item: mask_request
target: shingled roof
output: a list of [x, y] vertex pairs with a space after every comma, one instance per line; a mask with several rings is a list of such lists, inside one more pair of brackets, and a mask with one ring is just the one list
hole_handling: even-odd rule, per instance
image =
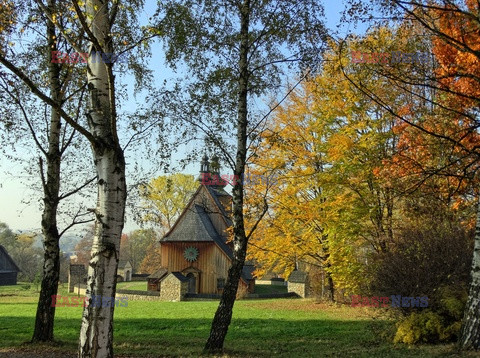
[[160, 279], [165, 276], [168, 273], [168, 269], [164, 268], [160, 268], [160, 269], [154, 272], [154, 273], [147, 277], [147, 279]]
[[179, 242], [183, 241], [204, 242], [215, 242], [220, 248], [229, 258], [233, 258], [232, 249], [225, 243], [225, 239], [215, 229], [207, 213], [203, 207], [197, 204], [193, 204], [184, 214], [175, 227], [165, 237], [161, 239], [161, 242]]
[[288, 279], [289, 282], [296, 283], [306, 283], [307, 279], [307, 273], [302, 271], [296, 270], [294, 270], [290, 275]]
[[19, 272], [21, 271], [6, 250], [1, 244], [0, 246], [0, 272], [6, 273], [7, 272]]
[[220, 188], [212, 186], [207, 186], [208, 185], [205, 186], [215, 202], [219, 209], [227, 224], [227, 226], [231, 226], [233, 223], [230, 218], [230, 217], [226, 212], [224, 207], [220, 202], [218, 198], [220, 196], [231, 196], [222, 188]]
[[179, 280], [183, 282], [186, 282], [190, 280], [181, 273], [179, 272], [171, 272], [171, 274], [177, 278]]
[[254, 279], [253, 274], [255, 267], [254, 265], [247, 262], [246, 262], [242, 269], [242, 273], [241, 276], [245, 281], [249, 281]]
[[131, 267], [131, 264], [129, 260], [119, 260], [118, 269], [124, 269], [128, 262], [129, 263]]

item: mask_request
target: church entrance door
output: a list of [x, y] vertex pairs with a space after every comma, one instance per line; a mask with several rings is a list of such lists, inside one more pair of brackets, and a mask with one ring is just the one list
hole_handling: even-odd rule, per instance
[[188, 293], [196, 293], [196, 278], [194, 274], [192, 273], [188, 273], [187, 276], [186, 276], [189, 281], [188, 282]]

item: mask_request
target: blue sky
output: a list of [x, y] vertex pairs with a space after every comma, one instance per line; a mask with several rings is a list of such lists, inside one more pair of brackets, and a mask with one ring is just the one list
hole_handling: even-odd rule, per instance
[[[42, 197], [39, 192], [34, 190], [25, 182], [21, 180], [25, 175], [22, 171], [23, 169], [21, 165], [7, 162], [5, 158], [0, 158], [0, 196], [1, 200], [0, 209], [0, 221], [7, 223], [14, 230], [40, 230], [41, 212], [36, 201]], [[154, 71], [154, 75], [157, 83], [161, 83], [164, 79], [173, 76], [172, 72], [164, 67], [163, 63], [162, 46], [157, 42], [152, 48], [152, 56], [149, 61], [149, 65]], [[325, 0], [326, 24], [332, 30], [336, 30], [343, 8], [343, 1], [333, 0]], [[147, 1], [147, 5], [143, 13], [142, 19], [146, 22], [146, 19], [153, 14], [155, 3], [151, 1]], [[198, 174], [199, 165], [195, 163], [188, 166], [184, 172], [188, 174]], [[127, 221], [124, 232], [129, 232], [137, 227], [127, 213]], [[179, 148], [178, 152], [173, 155], [173, 160], [177, 160], [184, 157], [188, 148]], [[340, 35], [345, 35], [348, 30], [353, 30], [346, 24], [340, 28]], [[28, 199], [33, 198], [34, 204], [22, 204], [22, 199]], [[134, 103], [133, 101], [129, 104], [127, 110], [131, 112], [135, 111]], [[130, 87], [134, 80], [128, 80]], [[6, 171], [11, 172], [12, 175], [5, 174]]]

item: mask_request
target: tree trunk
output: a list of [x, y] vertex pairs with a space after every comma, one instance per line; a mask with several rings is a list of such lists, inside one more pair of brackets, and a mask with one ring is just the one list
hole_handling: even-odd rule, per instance
[[[230, 324], [239, 283], [245, 260], [245, 253], [242, 254], [242, 249], [241, 249], [234, 253], [234, 259], [228, 273], [228, 277], [223, 291], [221, 299], [213, 320], [210, 334], [205, 347], [206, 351], [213, 353], [222, 351], [225, 337], [228, 331], [229, 324]], [[242, 247], [246, 247], [243, 251], [246, 252], [247, 240], [243, 239], [243, 244], [236, 242]]]
[[[233, 227], [234, 239], [233, 260], [232, 265], [229, 270], [228, 276], [221, 299], [212, 323], [210, 334], [205, 346], [205, 350], [211, 352], [217, 352], [223, 349], [224, 340], [227, 333], [233, 312], [233, 308], [243, 267], [245, 262], [248, 240], [245, 233], [243, 211], [243, 183], [237, 180], [232, 191], [233, 201]], [[239, 70], [240, 75], [239, 80], [238, 114], [237, 123], [237, 147], [236, 160], [234, 174], [237, 177], [243, 177], [245, 167], [247, 147], [247, 120], [248, 114], [247, 101], [249, 76], [248, 67], [248, 46], [249, 26], [250, 0], [244, 0], [241, 7], [240, 16], [241, 26], [240, 33], [241, 39], [240, 47]]]
[[332, 302], [335, 302], [335, 290], [334, 285], [333, 278], [332, 278], [330, 273], [327, 273], [328, 277], [329, 290], [330, 294], [330, 298]]
[[480, 200], [477, 209], [476, 228], [475, 233], [473, 257], [471, 271], [471, 279], [468, 298], [465, 309], [462, 327], [458, 343], [461, 348], [467, 350], [476, 350], [480, 349]]
[[89, 304], [83, 311], [79, 348], [79, 357], [113, 357], [113, 323], [114, 305], [105, 305], [104, 299], [100, 307], [92, 305], [92, 295], [104, 298], [114, 298], [116, 289], [116, 277], [119, 253], [120, 238], [123, 227], [126, 194], [125, 177], [125, 164], [122, 150], [118, 148], [105, 148], [95, 151], [95, 159], [98, 177], [98, 198], [95, 212], [96, 216], [95, 231], [92, 248], [91, 258], [88, 269], [86, 294]]
[[45, 193], [44, 204], [45, 205], [42, 217], [42, 230], [44, 237], [44, 254], [43, 275], [36, 315], [35, 325], [32, 342], [40, 341], [44, 342], [53, 340], [53, 332], [55, 312], [55, 307], [52, 307], [52, 296], [56, 295], [58, 287], [60, 264], [59, 235], [56, 220], [56, 215], [58, 199], [58, 186], [60, 159], [53, 161], [49, 160], [47, 172], [47, 188], [52, 189], [49, 193]]
[[[88, 86], [90, 98], [87, 118], [91, 133], [95, 139], [92, 148], [97, 177], [97, 204], [94, 211], [96, 216], [94, 237], [88, 271], [86, 295], [89, 303], [83, 312], [79, 343], [79, 357], [113, 357], [113, 323], [114, 305], [107, 305], [107, 300], [115, 297], [116, 285], [116, 277], [119, 254], [121, 233], [123, 228], [126, 197], [125, 168], [124, 154], [119, 144], [116, 129], [115, 94], [112, 64], [106, 64], [101, 61], [92, 62], [92, 56], [88, 56], [87, 66]], [[87, 16], [88, 26], [94, 38], [90, 38], [91, 42], [90, 53], [95, 52], [113, 53], [108, 5], [105, 1], [89, 0], [87, 4]], [[102, 305], [92, 306], [92, 295], [102, 297]]]
[[[44, 178], [42, 161], [40, 158], [40, 168], [42, 179], [44, 195], [44, 206], [41, 224], [44, 237], [44, 256], [43, 273], [32, 342], [44, 342], [53, 340], [55, 309], [52, 305], [52, 296], [56, 295], [58, 287], [60, 264], [59, 234], [57, 226], [57, 211], [59, 199], [60, 183], [60, 163], [61, 159], [60, 146], [60, 140], [61, 118], [58, 112], [52, 108], [48, 141], [48, 152], [46, 157], [47, 165], [46, 178]], [[52, 53], [56, 48], [55, 25], [48, 20], [47, 29], [49, 75], [51, 98], [60, 104], [62, 99], [60, 81], [59, 83], [60, 70], [59, 65], [51, 62]], [[48, 6], [51, 10], [54, 6], [54, 0], [49, 0]]]
[[[53, 341], [53, 333], [55, 313], [55, 307], [52, 307], [52, 296], [57, 294], [60, 266], [59, 232], [57, 228], [56, 215], [58, 200], [60, 157], [55, 160], [49, 160], [47, 172], [47, 188], [53, 190], [45, 193], [44, 204], [44, 208], [42, 218], [42, 230], [44, 237], [44, 254], [43, 275], [36, 315], [35, 325], [32, 342], [43, 341]], [[59, 117], [53, 114], [52, 117]]]

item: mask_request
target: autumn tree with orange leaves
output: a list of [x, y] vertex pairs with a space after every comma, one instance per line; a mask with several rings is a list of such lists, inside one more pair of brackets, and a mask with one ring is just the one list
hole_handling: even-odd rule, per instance
[[[427, 70], [426, 66], [414, 72], [413, 65], [403, 69], [400, 65], [387, 67], [393, 74], [388, 78], [380, 76], [383, 69], [376, 64], [352, 64], [349, 57], [335, 58], [346, 48], [332, 44], [332, 51], [326, 57], [322, 73], [306, 83], [291, 96], [289, 103], [279, 109], [274, 119], [263, 133], [249, 170], [252, 174], [274, 179], [249, 186], [247, 216], [255, 218], [255, 208], [261, 207], [265, 196], [269, 204], [269, 211], [252, 238], [250, 256], [263, 266], [257, 273], [273, 270], [288, 276], [298, 262], [322, 267], [337, 287], [348, 293], [371, 289], [376, 258], [388, 254], [395, 245], [398, 235], [402, 235], [413, 225], [417, 228], [436, 227], [440, 216], [430, 215], [433, 206], [455, 221], [471, 224], [473, 182], [460, 172], [469, 158], [464, 158], [455, 165], [448, 165], [457, 154], [437, 138], [399, 120], [397, 114], [401, 113], [412, 121], [426, 125], [436, 115], [432, 114], [425, 100], [409, 101], [412, 97], [403, 88], [392, 86], [392, 81], [405, 71], [419, 75]], [[362, 52], [402, 50], [406, 52], [414, 50], [414, 43], [401, 41], [409, 34], [424, 35], [419, 28], [405, 27], [395, 31], [385, 28], [376, 29], [362, 38], [350, 38], [347, 48]], [[352, 83], [352, 79], [382, 95], [384, 102], [396, 107], [394, 111], [375, 101]], [[440, 122], [432, 122], [446, 135], [459, 129], [451, 125], [450, 116]], [[416, 44], [427, 49], [430, 43], [423, 38]], [[438, 262], [442, 257], [431, 257], [431, 262]], [[349, 81], [342, 73], [342, 69], [351, 77]], [[443, 176], [437, 169], [443, 167]], [[447, 170], [457, 175], [447, 175]]]
[[[394, 74], [388, 66], [382, 66], [377, 70], [378, 75], [391, 81], [392, 88], [400, 89], [409, 100], [401, 103], [390, 103], [374, 88], [351, 80], [366, 95], [396, 117], [406, 139], [422, 143], [427, 142], [443, 149], [444, 156], [438, 160], [432, 161], [436, 152], [428, 150], [422, 152], [419, 145], [407, 146], [403, 149], [406, 158], [398, 159], [409, 164], [422, 182], [432, 178], [434, 182], [439, 178], [448, 184], [442, 195], [453, 198], [454, 206], [461, 205], [458, 192], [464, 191], [468, 200], [478, 200], [478, 181], [479, 145], [478, 130], [480, 123], [478, 112], [480, 101], [480, 21], [480, 3], [472, 0], [448, 0], [428, 2], [418, 1], [395, 0], [387, 3], [382, 1], [383, 14], [398, 22], [400, 27], [417, 27], [425, 34], [424, 38], [429, 39], [432, 59], [421, 72], [409, 65], [398, 66], [404, 69]], [[459, 345], [463, 349], [480, 349], [480, 254], [480, 220], [477, 214], [469, 296], [465, 310]], [[351, 0], [354, 9], [361, 1]], [[468, 190], [468, 182], [472, 183], [472, 189]], [[375, 5], [379, 2], [370, 2]]]
[[[452, 143], [452, 153], [456, 157], [451, 162], [464, 174], [457, 177], [458, 185], [462, 185], [463, 178], [467, 176], [478, 180], [477, 173], [479, 162], [479, 141], [478, 129], [480, 122], [478, 111], [480, 103], [480, 21], [480, 5], [477, 1], [467, 0], [463, 2], [455, 1], [443, 1], [432, 7], [421, 6], [413, 13], [409, 4], [398, 4], [434, 35], [434, 46], [433, 50], [438, 64], [434, 75], [438, 84], [437, 89], [440, 94], [438, 104], [443, 110], [448, 111], [455, 129], [452, 134], [436, 128], [430, 131], [435, 136], [442, 136]], [[468, 301], [465, 308], [463, 323], [458, 343], [461, 348], [478, 350], [480, 346], [480, 315], [479, 308], [480, 286], [480, 257], [478, 253], [480, 249], [480, 219], [477, 214], [476, 230]], [[477, 190], [475, 198], [479, 199]]]

